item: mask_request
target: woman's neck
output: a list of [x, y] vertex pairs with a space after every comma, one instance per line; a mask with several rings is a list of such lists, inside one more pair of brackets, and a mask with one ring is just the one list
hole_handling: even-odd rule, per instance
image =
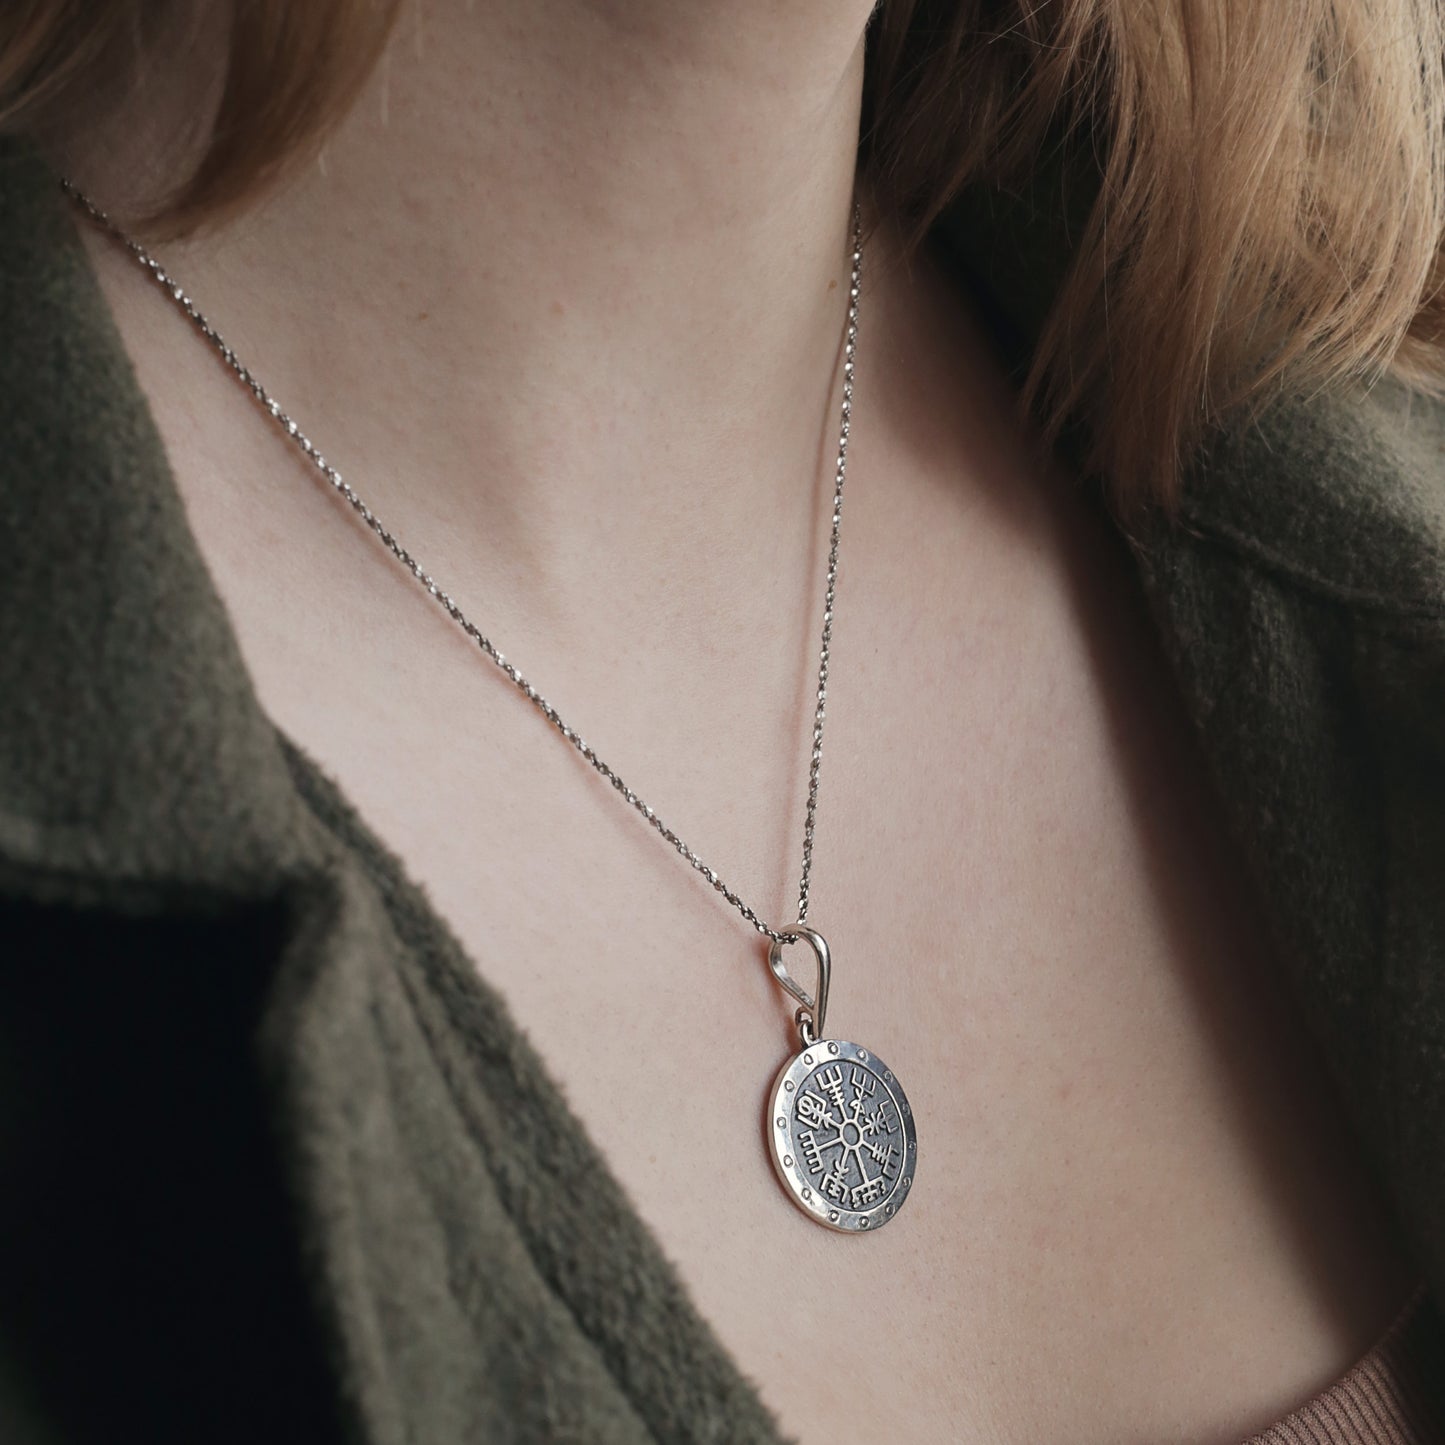
[[554, 581], [600, 543], [598, 527], [645, 528], [649, 545], [711, 543], [731, 555], [775, 518], [778, 491], [811, 498], [834, 420], [830, 400], [844, 310], [867, 3], [724, 4], [671, 0], [408, 1], [377, 72], [314, 166], [242, 223], [169, 252], [176, 272], [324, 448], [384, 504], [409, 506], [424, 475], [427, 505], [476, 520], [477, 546], [503, 547], [540, 581]]

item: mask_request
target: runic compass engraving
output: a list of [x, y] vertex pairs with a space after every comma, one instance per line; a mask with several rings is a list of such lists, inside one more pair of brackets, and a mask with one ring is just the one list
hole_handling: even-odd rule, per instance
[[911, 1108], [892, 1071], [868, 1050], [842, 1040], [819, 1040], [784, 1065], [770, 1097], [769, 1139], [775, 1167], [794, 1201], [819, 1222], [840, 1231], [853, 1232], [879, 1228], [896, 1214], [910, 1192], [916, 1167], [916, 1137]]
[[[861, 1232], [880, 1227], [895, 1216], [910, 1192], [916, 1168], [916, 1136], [911, 1106], [891, 1070], [869, 1051], [854, 1043], [822, 1037], [831, 980], [831, 952], [823, 936], [800, 921], [774, 938], [768, 952], [768, 966], [779, 986], [800, 1003], [795, 1017], [803, 1049], [781, 1069], [770, 1095], [767, 1131], [775, 1169], [793, 1201], [819, 1223], [841, 1232]], [[801, 985], [783, 958], [786, 945], [804, 942], [818, 967], [813, 991]]]

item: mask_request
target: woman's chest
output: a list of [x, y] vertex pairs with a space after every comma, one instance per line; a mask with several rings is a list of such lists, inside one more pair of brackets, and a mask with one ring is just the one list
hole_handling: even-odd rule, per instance
[[[1409, 1291], [1295, 1021], [1272, 995], [1258, 921], [1176, 722], [1127, 622], [1097, 628], [1064, 586], [995, 618], [896, 605], [899, 572], [855, 568], [852, 639], [838, 644], [809, 915], [833, 945], [829, 1031], [886, 1057], [910, 1095], [918, 1133], [916, 1180], [905, 1210], [875, 1237], [840, 1237], [802, 1217], [779, 1189], [765, 1143], [767, 1092], [796, 1042], [789, 1001], [768, 974], [762, 940], [479, 660], [440, 651], [415, 660], [432, 705], [323, 658], [261, 680], [272, 713], [333, 775], [419, 881], [527, 1034], [718, 1334], [791, 1433], [808, 1442], [846, 1431], [941, 1440], [1211, 1439], [1261, 1426], [1332, 1378], [1367, 1346]], [[620, 689], [601, 701], [631, 782], [764, 917], [790, 917], [803, 770], [795, 750], [768, 746], [768, 709], [743, 694], [713, 707], [710, 727], [677, 732], [663, 698], [638, 700]]]
[[[524, 700], [368, 538], [239, 433], [223, 464], [190, 455], [185, 423], [165, 428], [194, 523], [268, 713], [333, 778], [418, 882], [526, 1033], [710, 1323], [793, 1436], [965, 1441], [1218, 1440], [1265, 1424], [1332, 1378], [1371, 1342], [1411, 1290], [1293, 1016], [1273, 998], [1261, 928], [1118, 558], [1077, 503], [1048, 494], [982, 420], [972, 436], [940, 395], [896, 402], [897, 427], [860, 431], [852, 464], [866, 484], [850, 496], [829, 689], [809, 915], [834, 951], [828, 1032], [877, 1052], [899, 1075], [917, 1122], [917, 1162], [907, 1206], [875, 1236], [841, 1237], [795, 1211], [774, 1177], [764, 1130], [769, 1085], [798, 1042], [757, 933]], [[672, 594], [641, 586], [644, 538], [608, 536], [574, 607], [549, 626], [505, 605], [508, 578], [483, 574], [459, 592], [566, 718], [757, 913], [777, 923], [794, 918], [813, 698], [820, 554], [799, 556], [793, 583], [766, 593], [747, 556], [715, 558], [709, 572], [736, 585], [701, 616], [686, 577]], [[968, 394], [943, 365], [917, 373]]]

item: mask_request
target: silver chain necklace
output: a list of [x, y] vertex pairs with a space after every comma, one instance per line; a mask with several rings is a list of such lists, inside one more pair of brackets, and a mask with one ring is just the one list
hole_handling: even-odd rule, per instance
[[[463, 611], [315, 446], [160, 262], [67, 179], [61, 187], [97, 227], [124, 246], [190, 322], [281, 430], [451, 619], [560, 734], [769, 944], [768, 963], [776, 982], [799, 1003], [794, 1016], [802, 1049], [781, 1068], [769, 1096], [767, 1131], [774, 1166], [790, 1197], [811, 1219], [846, 1233], [880, 1227], [894, 1216], [910, 1192], [916, 1161], [916, 1135], [910, 1104], [893, 1074], [875, 1055], [851, 1042], [823, 1038], [831, 975], [831, 954], [824, 936], [807, 924], [852, 404], [862, 261], [861, 210], [854, 206], [851, 239], [851, 275], [844, 346], [843, 384], [796, 924], [772, 927], [654, 811], [582, 737]], [[811, 993], [788, 972], [783, 951], [794, 942], [805, 942], [814, 956], [818, 976]]]

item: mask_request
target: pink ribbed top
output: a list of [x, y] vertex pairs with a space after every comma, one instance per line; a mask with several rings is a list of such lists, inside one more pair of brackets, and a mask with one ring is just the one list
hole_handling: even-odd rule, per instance
[[1445, 1445], [1445, 1322], [1433, 1300], [1421, 1289], [1374, 1348], [1334, 1384], [1285, 1419], [1247, 1441], [1244, 1445]]

